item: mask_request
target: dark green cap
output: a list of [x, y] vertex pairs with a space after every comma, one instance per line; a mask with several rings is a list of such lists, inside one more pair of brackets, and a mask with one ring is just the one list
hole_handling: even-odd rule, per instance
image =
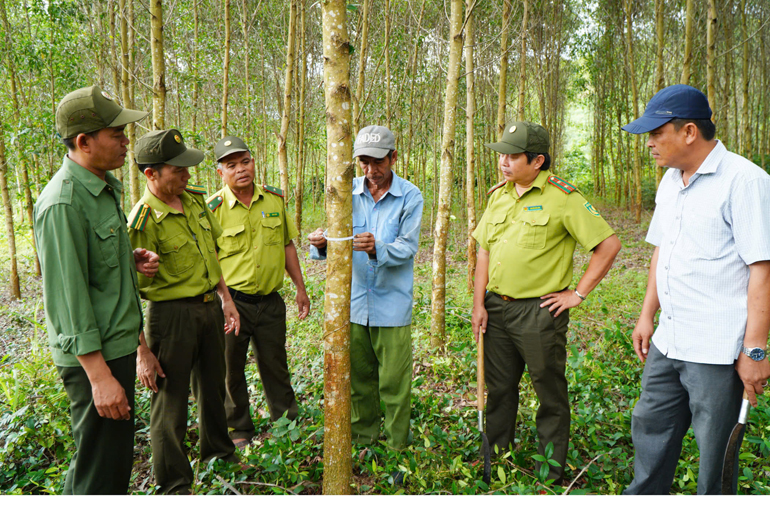
[[81, 133], [88, 133], [105, 128], [116, 127], [139, 121], [146, 117], [149, 113], [142, 111], [124, 109], [115, 102], [110, 95], [97, 86], [92, 86], [73, 91], [65, 96], [60, 102], [57, 108], [55, 121], [57, 131], [62, 138], [72, 138]]
[[214, 152], [217, 162], [221, 162], [223, 158], [231, 154], [241, 152], [251, 152], [242, 139], [232, 136], [226, 136], [215, 144]]
[[549, 139], [548, 132], [541, 126], [532, 122], [516, 121], [508, 125], [505, 129], [499, 142], [487, 144], [485, 146], [501, 154], [514, 154], [528, 152], [543, 154], [549, 152]]
[[186, 146], [180, 132], [174, 128], [167, 130], [158, 130], [147, 133], [136, 142], [135, 149], [136, 162], [143, 165], [154, 164], [166, 164], [181, 167], [190, 167], [199, 164], [204, 158], [203, 152]]

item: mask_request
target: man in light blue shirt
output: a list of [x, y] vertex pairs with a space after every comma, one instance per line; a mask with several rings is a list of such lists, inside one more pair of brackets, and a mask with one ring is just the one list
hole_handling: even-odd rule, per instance
[[[414, 257], [418, 249], [423, 203], [421, 192], [415, 185], [393, 173], [391, 169], [397, 158], [394, 134], [383, 126], [369, 126], [360, 131], [355, 141], [353, 157], [357, 157], [365, 176], [354, 178], [352, 191], [353, 247], [353, 265], [351, 295], [351, 363], [352, 437], [358, 444], [371, 444], [379, 438], [380, 400], [385, 404], [384, 429], [388, 446], [397, 450], [406, 447], [409, 431], [412, 366], [411, 328]], [[312, 259], [326, 258], [326, 239], [321, 228], [309, 235]]]

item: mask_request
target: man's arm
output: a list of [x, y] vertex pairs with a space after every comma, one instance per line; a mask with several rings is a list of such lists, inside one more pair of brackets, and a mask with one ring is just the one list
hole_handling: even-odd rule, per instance
[[474, 280], [474, 289], [472, 319], [472, 327], [474, 335], [478, 342], [479, 332], [485, 333], [488, 319], [488, 315], [484, 304], [484, 300], [486, 292], [486, 287], [489, 281], [488, 271], [489, 263], [489, 252], [483, 248], [479, 248], [477, 256], [477, 262]]
[[222, 275], [216, 287], [217, 292], [221, 298], [223, 311], [225, 319], [225, 324], [224, 329], [226, 335], [234, 331], [235, 336], [239, 336], [240, 324], [240, 317], [228, 289], [223, 275]]
[[315, 231], [308, 235], [308, 240], [311, 246], [310, 249], [310, 258], [313, 260], [325, 260], [327, 253], [327, 241], [323, 235], [323, 229], [319, 228], [315, 230]]
[[297, 292], [296, 301], [298, 308], [298, 317], [301, 321], [308, 315], [310, 307], [310, 303], [303, 280], [302, 273], [295, 244], [291, 241], [285, 248], [285, 267], [287, 272], [295, 285]]
[[656, 277], [656, 273], [659, 251], [659, 247], [655, 247], [650, 263], [646, 293], [644, 298], [641, 312], [632, 335], [634, 349], [640, 361], [644, 362], [648, 355], [651, 338], [654, 332], [654, 319], [657, 312], [660, 308], [660, 304], [657, 292]]
[[[746, 329], [743, 346], [749, 349], [757, 347], [766, 350], [768, 334], [770, 330], [770, 261], [760, 261], [749, 265], [750, 273], [748, 288], [748, 312]], [[735, 367], [743, 383], [750, 402], [753, 406], [757, 406], [756, 394], [764, 394], [763, 385], [770, 376], [770, 362], [766, 359], [758, 362], [753, 360], [741, 351], [735, 363]]]
[[547, 307], [552, 312], [556, 310], [555, 316], [559, 316], [564, 310], [577, 306], [583, 301], [574, 291], [578, 291], [585, 298], [599, 283], [604, 278], [611, 267], [614, 260], [621, 248], [620, 240], [613, 234], [602, 241], [594, 248], [586, 271], [578, 283], [575, 290], [566, 290], [545, 295], [540, 298], [545, 300], [539, 307]]

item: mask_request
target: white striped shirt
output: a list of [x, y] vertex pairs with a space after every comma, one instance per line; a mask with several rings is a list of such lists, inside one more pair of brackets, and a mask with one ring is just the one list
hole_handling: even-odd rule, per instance
[[697, 363], [718, 364], [733, 364], [740, 351], [746, 330], [749, 265], [758, 261], [770, 260], [770, 176], [759, 167], [739, 155], [729, 152], [720, 141], [685, 186], [679, 169], [669, 169], [661, 181], [656, 197], [656, 208], [645, 240], [659, 248], [656, 276], [657, 292], [661, 307], [659, 324], [652, 338], [654, 345], [669, 358]]

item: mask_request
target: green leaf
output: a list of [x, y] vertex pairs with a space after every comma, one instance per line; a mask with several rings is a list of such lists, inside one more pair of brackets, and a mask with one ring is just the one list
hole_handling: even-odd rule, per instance
[[506, 483], [506, 475], [502, 466], [499, 466], [497, 471], [499, 480], [504, 484]]

